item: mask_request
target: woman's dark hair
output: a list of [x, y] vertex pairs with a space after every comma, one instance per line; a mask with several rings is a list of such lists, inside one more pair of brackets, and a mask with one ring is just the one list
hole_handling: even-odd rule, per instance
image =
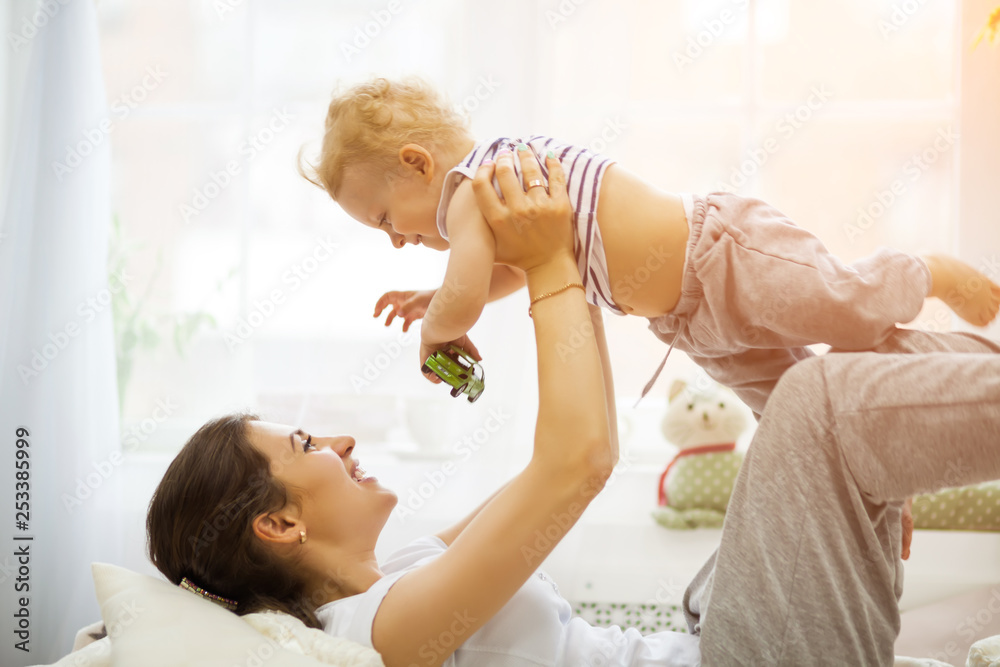
[[236, 614], [240, 615], [267, 610], [283, 611], [296, 617], [312, 628], [322, 628], [315, 615], [316, 602], [309, 599], [305, 582], [292, 563], [277, 556], [255, 536], [251, 524], [256, 516], [283, 508], [289, 499], [286, 488], [271, 476], [269, 458], [253, 446], [249, 439], [249, 423], [260, 418], [254, 414], [242, 413], [229, 415], [207, 422], [191, 437], [168, 467], [149, 504], [146, 523], [148, 556], [157, 569], [172, 583], [179, 584], [184, 576], [209, 592], [237, 602]]

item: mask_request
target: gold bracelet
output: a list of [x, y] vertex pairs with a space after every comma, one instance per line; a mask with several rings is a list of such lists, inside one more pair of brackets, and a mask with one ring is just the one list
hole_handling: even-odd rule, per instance
[[533, 305], [542, 300], [553, 296], [575, 287], [585, 290], [584, 286], [580, 283], [575, 283], [571, 282], [554, 291], [542, 294], [532, 299], [529, 305], [529, 317], [533, 317], [532, 310]]

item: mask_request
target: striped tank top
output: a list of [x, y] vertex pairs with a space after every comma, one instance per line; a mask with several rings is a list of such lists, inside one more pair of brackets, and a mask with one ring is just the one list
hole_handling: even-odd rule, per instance
[[[605, 169], [615, 161], [584, 148], [560, 143], [551, 138], [535, 135], [524, 141], [539, 162], [544, 180], [548, 179], [545, 158], [548, 151], [553, 151], [562, 164], [566, 177], [570, 201], [574, 212], [574, 252], [588, 302], [621, 315], [625, 314], [612, 300], [607, 264], [600, 232], [596, 219], [599, 190]], [[446, 174], [437, 214], [437, 227], [442, 237], [448, 239], [446, 220], [447, 210], [455, 191], [464, 178], [472, 179], [483, 160], [494, 160], [497, 153], [505, 148], [516, 152], [516, 146], [523, 141], [517, 138], [500, 138], [493, 141], [480, 143], [452, 169]], [[513, 162], [519, 180], [522, 176], [520, 161], [515, 158]], [[494, 179], [494, 187], [500, 195], [499, 183]]]

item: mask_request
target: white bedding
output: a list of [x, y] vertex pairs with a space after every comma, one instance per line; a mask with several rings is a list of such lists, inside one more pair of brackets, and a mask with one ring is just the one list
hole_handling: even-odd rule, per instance
[[93, 667], [110, 667], [114, 665], [141, 665], [145, 667], [210, 666], [225, 664], [246, 664], [251, 656], [271, 667], [312, 667], [330, 665], [341, 667], [385, 667], [378, 653], [368, 647], [309, 628], [292, 616], [276, 612], [255, 613], [240, 617], [190, 592], [161, 580], [112, 565], [95, 563], [92, 567], [96, 592], [108, 636], [73, 652], [54, 664], [59, 667], [87, 664]]

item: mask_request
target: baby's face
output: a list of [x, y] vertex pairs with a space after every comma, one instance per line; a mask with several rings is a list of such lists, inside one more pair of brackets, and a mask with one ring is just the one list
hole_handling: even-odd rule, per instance
[[355, 169], [345, 174], [338, 203], [352, 217], [367, 226], [384, 231], [394, 246], [400, 249], [407, 244], [422, 245], [437, 250], [447, 250], [450, 244], [439, 235], [436, 222], [437, 209], [441, 193], [441, 184], [435, 179], [429, 182], [418, 175], [407, 174], [382, 177], [372, 174], [369, 170]]

